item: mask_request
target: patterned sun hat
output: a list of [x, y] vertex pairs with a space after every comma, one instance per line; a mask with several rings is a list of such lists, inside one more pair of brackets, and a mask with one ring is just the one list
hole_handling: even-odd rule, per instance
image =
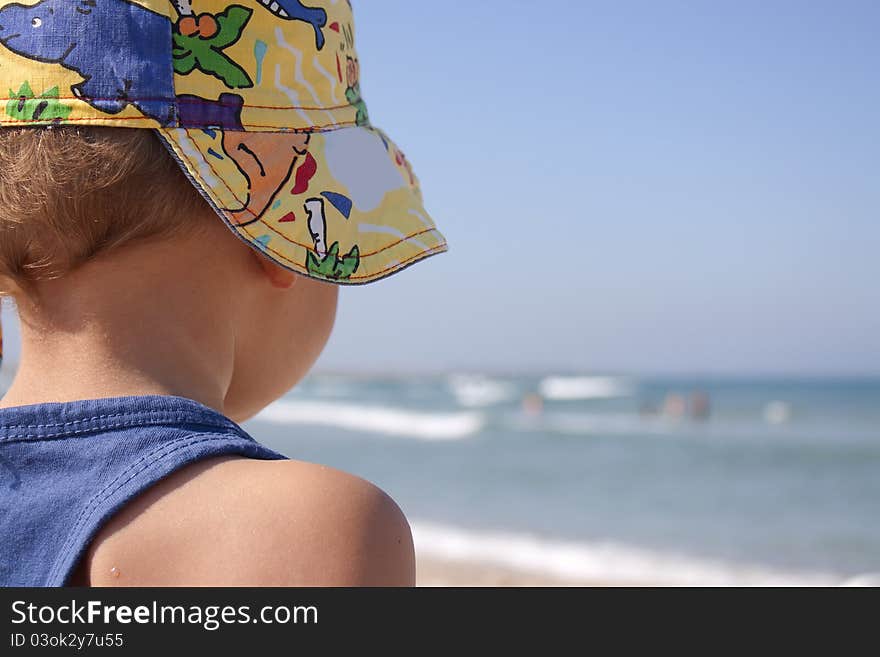
[[0, 108], [0, 126], [90, 125], [154, 129], [192, 183], [237, 236], [281, 266], [314, 278], [350, 286], [376, 281], [447, 249], [446, 241], [423, 206], [418, 180], [403, 152], [380, 129], [372, 127], [362, 95], [350, 0], [147, 0], [0, 0], [0, 90], [9, 90]]
[[386, 277], [418, 261], [446, 250], [446, 241], [423, 206], [418, 180], [403, 152], [384, 133], [371, 125], [361, 92], [351, 4], [346, 0], [85, 0], [0, 1], [0, 89], [9, 91], [5, 104], [0, 102], [0, 126], [92, 125], [154, 129], [195, 186], [235, 234], [281, 266], [312, 277], [341, 284], [362, 284]]

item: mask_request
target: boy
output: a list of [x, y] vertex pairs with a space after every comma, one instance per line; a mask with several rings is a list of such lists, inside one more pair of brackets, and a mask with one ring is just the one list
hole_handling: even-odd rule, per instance
[[375, 281], [447, 248], [422, 205], [417, 181], [402, 151], [370, 124], [360, 91], [350, 3], [327, 0], [273, 2], [204, 0], [44, 0], [28, 6], [0, 0], [0, 88], [11, 89], [0, 128], [0, 291], [15, 300], [22, 323], [22, 360], [16, 378], [0, 403], [0, 585], [276, 585], [413, 585], [415, 569], [411, 533], [401, 510], [385, 493], [363, 480], [329, 468], [293, 461], [259, 445], [236, 424], [273, 402], [306, 374], [321, 352], [333, 326], [339, 285]]

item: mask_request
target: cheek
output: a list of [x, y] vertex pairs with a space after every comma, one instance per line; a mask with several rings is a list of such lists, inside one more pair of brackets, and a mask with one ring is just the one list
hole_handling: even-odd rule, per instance
[[300, 277], [292, 290], [276, 291], [275, 299], [266, 306], [267, 310], [260, 319], [254, 340], [259, 343], [260, 356], [253, 360], [263, 363], [265, 370], [275, 370], [279, 378], [285, 379], [284, 385], [291, 386], [307, 373], [324, 348], [332, 330], [335, 320], [338, 296], [338, 287]]
[[289, 291], [275, 291], [271, 299], [265, 299], [260, 311], [250, 318], [237, 346], [236, 363], [227, 403], [238, 408], [247, 407], [250, 414], [269, 404], [296, 385], [308, 372], [322, 352], [333, 329], [338, 301], [338, 287], [303, 278]]
[[338, 302], [338, 286], [319, 282], [308, 279], [300, 279], [297, 283], [303, 286], [301, 290], [306, 301], [304, 306], [309, 309], [303, 318], [297, 341], [304, 352], [303, 356], [310, 358], [313, 364], [325, 346], [332, 332], [335, 321]]
[[332, 332], [335, 322], [338, 299], [338, 286], [301, 278], [297, 283], [297, 300], [292, 305], [294, 320], [285, 333], [286, 346], [283, 350], [292, 366], [287, 373], [287, 388], [292, 387], [307, 374], [323, 351]]

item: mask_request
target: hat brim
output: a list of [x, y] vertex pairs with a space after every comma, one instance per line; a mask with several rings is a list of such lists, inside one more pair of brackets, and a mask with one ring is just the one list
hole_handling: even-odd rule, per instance
[[180, 128], [160, 128], [155, 130], [193, 184], [236, 236], [281, 266], [307, 276], [348, 286], [380, 280], [424, 259], [448, 250], [446, 241], [423, 206], [418, 181], [403, 153], [383, 132], [371, 127], [347, 127], [325, 132], [281, 132]]

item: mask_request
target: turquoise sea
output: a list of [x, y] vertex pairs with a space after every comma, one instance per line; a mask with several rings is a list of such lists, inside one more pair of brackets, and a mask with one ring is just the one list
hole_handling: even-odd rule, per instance
[[245, 426], [256, 438], [294, 458], [323, 463], [365, 477], [387, 490], [408, 514], [420, 554], [464, 561], [481, 562], [576, 580], [686, 584], [824, 584], [880, 582], [880, 379], [674, 379], [550, 374], [534, 376], [452, 375], [419, 377], [314, 375]]

